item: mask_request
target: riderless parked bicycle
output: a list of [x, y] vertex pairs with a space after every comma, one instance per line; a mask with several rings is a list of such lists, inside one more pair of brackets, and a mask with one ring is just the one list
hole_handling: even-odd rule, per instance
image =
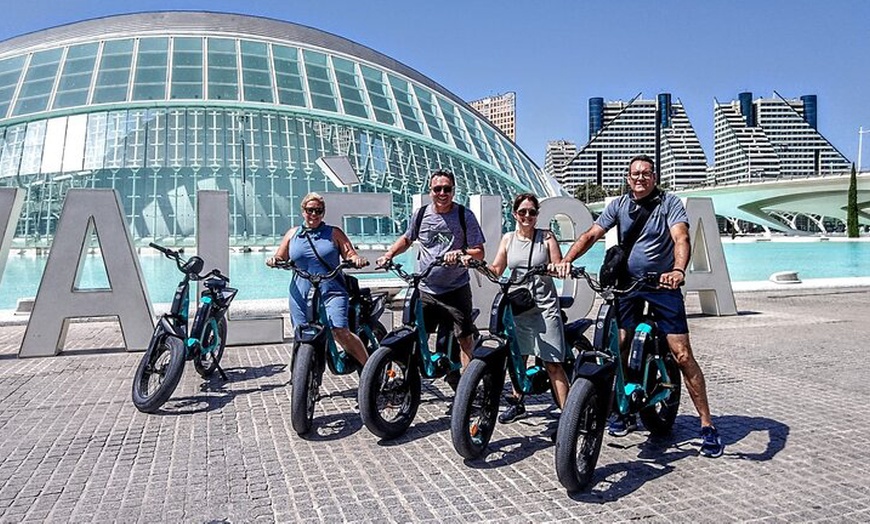
[[[181, 378], [185, 360], [193, 360], [195, 369], [204, 378], [208, 378], [216, 369], [226, 381], [226, 376], [219, 364], [226, 344], [227, 328], [226, 313], [238, 290], [227, 286], [230, 280], [216, 268], [200, 276], [204, 263], [202, 258], [194, 256], [185, 261], [177, 251], [152, 243], [148, 244], [176, 262], [177, 268], [184, 275], [176, 290], [170, 311], [159, 319], [150, 343], [137, 368], [132, 387], [132, 401], [141, 412], [154, 413], [170, 398]], [[191, 281], [203, 281], [204, 287], [192, 327], [188, 331], [189, 289]]]
[[581, 352], [575, 363], [574, 379], [558, 425], [555, 453], [556, 471], [560, 483], [571, 492], [581, 490], [591, 481], [600, 451], [607, 418], [611, 408], [621, 416], [639, 414], [644, 426], [654, 435], [666, 434], [672, 429], [679, 407], [681, 391], [681, 373], [664, 337], [658, 330], [655, 318], [647, 314], [636, 328], [632, 338], [627, 364], [620, 357], [620, 343], [616, 315], [619, 298], [643, 287], [658, 287], [659, 275], [653, 272], [643, 278], [633, 280], [626, 290], [602, 286], [582, 268], [572, 268], [572, 275], [584, 276], [590, 287], [605, 300], [597, 312], [592, 349]]

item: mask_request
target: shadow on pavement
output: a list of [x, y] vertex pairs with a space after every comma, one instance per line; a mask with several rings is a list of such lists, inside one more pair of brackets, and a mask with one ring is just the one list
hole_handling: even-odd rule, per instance
[[[200, 390], [203, 394], [184, 397], [172, 397], [169, 402], [170, 410], [165, 406], [158, 411], [158, 415], [182, 415], [214, 411], [222, 408], [231, 402], [239, 395], [268, 391], [287, 386], [288, 382], [261, 385], [261, 386], [244, 389], [233, 389], [226, 386], [254, 379], [268, 378], [282, 372], [286, 369], [286, 364], [269, 364], [261, 367], [245, 367], [229, 368], [224, 370], [227, 376], [226, 382], [217, 371], [200, 385]], [[191, 372], [196, 373], [192, 370], [185, 370]]]
[[[714, 423], [719, 430], [721, 439], [726, 446], [725, 451], [725, 457], [756, 461], [766, 461], [771, 459], [779, 452], [785, 448], [790, 432], [790, 427], [784, 423], [765, 417], [751, 417], [736, 415], [729, 415], [714, 418]], [[765, 449], [755, 452], [729, 452], [728, 446], [739, 442], [755, 432], [766, 432], [768, 436]]]
[[[734, 415], [715, 417], [713, 421], [719, 431], [725, 450], [723, 456], [717, 459], [704, 458], [699, 455], [700, 441], [698, 434], [698, 420], [697, 416], [679, 415], [671, 435], [658, 437], [652, 436], [639, 443], [620, 444], [619, 440], [605, 435], [605, 445], [602, 449], [590, 491], [572, 494], [571, 498], [579, 502], [605, 503], [617, 500], [635, 491], [647, 482], [662, 477], [675, 469], [672, 464], [689, 456], [699, 460], [727, 460], [731, 459], [761, 461], [770, 460], [785, 447], [790, 430], [788, 426], [771, 418]], [[729, 447], [756, 432], [766, 432], [768, 436], [765, 449], [754, 453], [729, 451]], [[638, 460], [608, 464], [607, 448], [628, 449], [638, 447]]]
[[363, 427], [358, 411], [350, 411], [352, 412], [331, 414], [317, 417], [315, 412], [315, 417], [312, 423], [312, 428], [306, 435], [298, 435], [298, 437], [308, 441], [317, 442], [325, 442], [332, 441], [347, 437], [357, 432]]

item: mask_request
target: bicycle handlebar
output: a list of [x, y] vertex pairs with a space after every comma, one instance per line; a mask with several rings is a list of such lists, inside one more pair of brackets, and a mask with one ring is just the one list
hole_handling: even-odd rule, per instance
[[354, 263], [349, 260], [344, 260], [335, 268], [327, 273], [313, 273], [305, 270], [297, 266], [293, 260], [276, 260], [273, 267], [279, 269], [291, 270], [295, 272], [301, 277], [307, 280], [320, 280], [318, 281], [330, 280], [336, 277], [342, 270], [355, 267]]
[[166, 257], [175, 261], [177, 266], [178, 270], [188, 275], [190, 279], [195, 281], [204, 280], [213, 276], [226, 282], [230, 282], [230, 278], [222, 274], [218, 268], [213, 269], [204, 275], [200, 275], [197, 273], [193, 273], [185, 271], [184, 267], [188, 260], [184, 260], [181, 256], [180, 252], [159, 245], [150, 241], [149, 246], [159, 251]]
[[383, 269], [392, 271], [407, 283], [411, 283], [416, 280], [419, 281], [424, 280], [430, 273], [436, 267], [445, 265], [444, 261], [442, 256], [438, 256], [422, 273], [410, 273], [404, 270], [401, 263], [396, 263], [392, 260], [389, 260], [384, 264], [375, 269]]
[[[652, 272], [647, 273], [644, 277], [636, 278], [632, 278], [632, 281], [627, 288], [619, 289], [615, 287], [603, 286], [585, 270], [585, 267], [571, 267], [571, 274], [572, 278], [585, 278], [590, 288], [597, 293], [601, 295], [609, 293], [616, 295], [626, 295], [633, 292], [642, 287], [647, 287], [656, 288], [660, 287], [659, 280], [662, 273]], [[684, 285], [685, 281], [682, 281], [679, 286]]]
[[506, 287], [519, 286], [523, 285], [535, 276], [549, 274], [548, 264], [542, 264], [530, 267], [522, 276], [515, 280], [511, 278], [505, 279], [495, 274], [484, 261], [473, 259], [468, 263], [468, 267], [475, 269], [492, 282], [498, 285]]

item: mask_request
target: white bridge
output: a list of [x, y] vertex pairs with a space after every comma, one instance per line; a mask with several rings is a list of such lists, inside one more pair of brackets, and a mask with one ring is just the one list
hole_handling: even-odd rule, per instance
[[[795, 179], [766, 180], [689, 189], [674, 192], [681, 198], [694, 197], [708, 197], [712, 199], [716, 214], [732, 220], [744, 220], [758, 224], [766, 228], [798, 235], [806, 235], [805, 231], [796, 231], [795, 220], [799, 215], [804, 215], [816, 223], [823, 232], [822, 217], [834, 217], [846, 223], [847, 196], [850, 180], [849, 174]], [[870, 172], [865, 171], [857, 175], [859, 224], [870, 224]], [[601, 202], [588, 205], [593, 212], [599, 212], [604, 208]]]

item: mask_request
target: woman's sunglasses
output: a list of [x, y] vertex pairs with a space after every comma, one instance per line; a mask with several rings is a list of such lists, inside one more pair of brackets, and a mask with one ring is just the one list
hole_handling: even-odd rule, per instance
[[517, 215], [522, 216], [536, 217], [539, 213], [537, 209], [531, 208], [522, 208], [524, 209], [519, 209], [516, 211]]
[[303, 208], [303, 209], [307, 214], [314, 215], [321, 215], [325, 212], [323, 207], [310, 207], [308, 208]]

